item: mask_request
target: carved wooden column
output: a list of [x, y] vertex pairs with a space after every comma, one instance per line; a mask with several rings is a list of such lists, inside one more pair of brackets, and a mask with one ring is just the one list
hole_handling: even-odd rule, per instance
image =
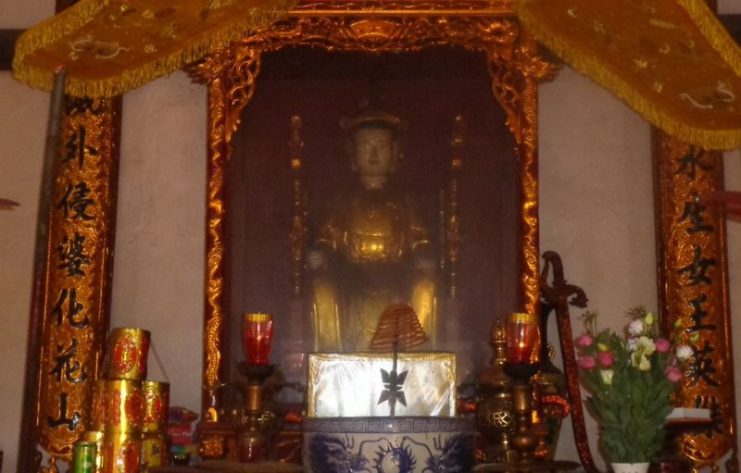
[[70, 460], [73, 444], [87, 428], [94, 381], [100, 377], [109, 317], [118, 162], [118, 147], [120, 127], [120, 101], [68, 98], [62, 128], [62, 144], [52, 203], [46, 278], [46, 292], [43, 303], [41, 354], [37, 424], [40, 446], [54, 457]]
[[658, 270], [660, 311], [665, 330], [673, 333], [679, 342], [689, 344], [695, 352], [677, 397], [679, 405], [711, 409], [712, 425], [707, 429], [682, 436], [679, 445], [681, 454], [692, 462], [696, 469], [707, 466], [717, 470], [719, 461], [733, 448], [733, 455], [726, 465], [728, 471], [737, 471], [737, 454], [732, 343], [731, 337], [725, 219], [721, 208], [701, 202], [701, 197], [711, 191], [723, 189], [722, 153], [698, 149], [654, 129], [654, 161]]
[[208, 149], [207, 180], [205, 305], [203, 387], [200, 454], [204, 458], [221, 458], [227, 451], [225, 428], [220, 418], [221, 396], [220, 388], [225, 381], [225, 363], [222, 356], [226, 330], [225, 303], [225, 235], [224, 220], [228, 212], [226, 204], [226, 167], [232, 152], [231, 139], [240, 122], [241, 111], [249, 102], [254, 92], [255, 81], [260, 71], [261, 50], [254, 48], [240, 48], [233, 46], [210, 56], [190, 70], [193, 80], [208, 84]]
[[515, 139], [515, 148], [520, 164], [519, 186], [520, 200], [520, 224], [519, 235], [522, 241], [520, 258], [521, 292], [521, 311], [539, 315], [540, 284], [539, 279], [538, 173], [537, 111], [538, 103], [538, 82], [552, 80], [558, 70], [538, 54], [537, 44], [533, 38], [526, 35], [517, 24], [504, 24], [508, 27], [499, 35], [510, 40], [513, 47], [511, 51], [503, 51], [497, 47], [502, 41], [495, 41], [488, 47], [489, 67], [492, 83], [492, 92], [507, 114], [507, 125]]
[[[35, 277], [29, 329], [21, 437], [17, 472], [27, 473], [36, 469], [40, 455], [37, 448], [49, 454], [50, 472], [57, 471], [57, 460], [69, 461], [72, 456], [72, 446], [87, 429], [94, 382], [100, 375], [109, 320], [120, 135], [121, 99], [84, 99], [67, 97], [60, 132], [60, 146], [51, 196], [49, 220], [38, 224], [48, 225], [47, 258], [40, 262], [44, 270]], [[59, 0], [56, 6], [58, 12], [76, 2]]]
[[31, 471], [37, 445], [51, 456], [50, 463], [53, 472], [58, 459], [69, 461], [72, 455], [72, 446], [88, 426], [93, 385], [100, 373], [109, 318], [120, 126], [120, 100], [75, 99], [68, 96], [62, 122], [61, 143], [54, 186], [51, 195], [51, 213], [49, 223], [48, 254], [38, 296], [32, 302], [32, 311], [41, 315], [32, 319], [29, 336], [27, 375], [27, 391], [33, 388], [33, 395], [24, 398], [24, 421], [18, 471]]

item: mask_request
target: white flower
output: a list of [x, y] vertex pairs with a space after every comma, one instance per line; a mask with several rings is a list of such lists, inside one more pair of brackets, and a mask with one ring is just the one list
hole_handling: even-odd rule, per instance
[[656, 346], [653, 340], [648, 337], [644, 336], [640, 336], [636, 343], [636, 351], [640, 352], [642, 355], [649, 356], [655, 352]]
[[637, 343], [637, 337], [629, 337], [627, 341], [628, 347], [631, 352], [635, 351]]
[[631, 356], [631, 365], [641, 371], [647, 371], [651, 369], [651, 363], [648, 358], [644, 355], [639, 352], [641, 351], [635, 351]]
[[687, 345], [678, 345], [675, 351], [675, 355], [678, 360], [684, 361], [692, 357], [694, 353], [692, 348]]
[[600, 374], [602, 381], [605, 385], [611, 385], [612, 383], [613, 376], [613, 372], [612, 368], [607, 370], [602, 370], [601, 369]]
[[630, 335], [637, 336], [639, 335], [643, 332], [644, 328], [643, 321], [639, 319], [634, 319], [636, 320], [631, 321], [628, 326], [628, 331]]

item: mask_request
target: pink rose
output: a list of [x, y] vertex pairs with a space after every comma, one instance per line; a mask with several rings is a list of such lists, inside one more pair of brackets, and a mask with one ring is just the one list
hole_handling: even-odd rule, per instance
[[594, 357], [592, 356], [584, 356], [579, 359], [578, 362], [579, 367], [583, 369], [591, 369], [595, 367], [596, 365], [596, 361]]
[[672, 383], [676, 383], [680, 381], [683, 377], [683, 373], [677, 367], [670, 366], [665, 369], [665, 375], [667, 379]]
[[584, 347], [584, 348], [589, 347], [593, 344], [593, 337], [588, 333], [584, 333], [577, 338], [576, 341], [577, 346]]
[[602, 368], [609, 368], [614, 364], [615, 358], [612, 352], [608, 351], [601, 351], [597, 356], [597, 360]]
[[670, 343], [667, 339], [663, 338], [658, 338], [655, 343], [656, 349], [658, 352], [663, 353], [667, 352], [671, 348], [671, 344]]

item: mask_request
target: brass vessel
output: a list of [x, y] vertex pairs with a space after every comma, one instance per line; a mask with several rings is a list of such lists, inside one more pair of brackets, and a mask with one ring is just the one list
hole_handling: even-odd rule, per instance
[[504, 370], [504, 365], [506, 361], [506, 337], [505, 328], [498, 320], [492, 329], [489, 342], [495, 352], [488, 367], [481, 372], [478, 379], [478, 405], [476, 413], [476, 424], [484, 439], [483, 446], [483, 457], [486, 462], [505, 462], [511, 459], [511, 440], [516, 428], [514, 406], [512, 396], [513, 385], [511, 380]]

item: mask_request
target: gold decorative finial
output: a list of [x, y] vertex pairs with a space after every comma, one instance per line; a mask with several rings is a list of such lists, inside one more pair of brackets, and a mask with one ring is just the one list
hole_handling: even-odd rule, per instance
[[503, 365], [506, 361], [506, 328], [501, 320], [497, 320], [493, 326], [490, 333], [489, 344], [492, 348], [494, 353], [490, 362], [491, 365]]
[[490, 333], [490, 345], [493, 347], [500, 343], [506, 343], [506, 330], [504, 325], [499, 319], [494, 324]]

